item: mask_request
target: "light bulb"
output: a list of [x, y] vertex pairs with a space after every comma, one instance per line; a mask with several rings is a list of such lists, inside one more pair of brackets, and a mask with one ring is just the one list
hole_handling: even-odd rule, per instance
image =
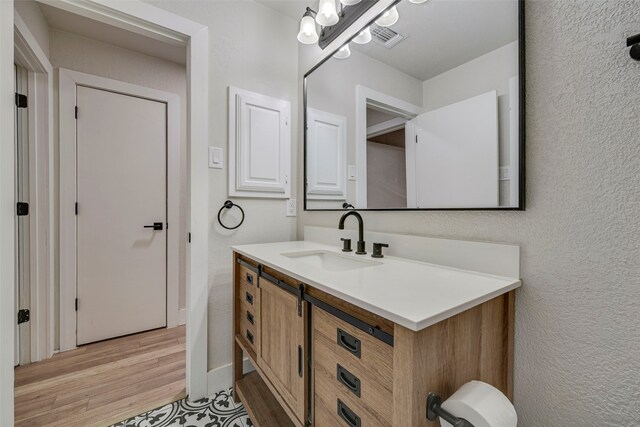
[[412, 3], [415, 4], [419, 4], [424, 3], [429, 0], [408, 0]]
[[348, 58], [351, 54], [350, 49], [348, 44], [346, 44], [337, 51], [333, 56], [334, 58], [339, 59], [344, 59]]
[[310, 13], [305, 13], [301, 20], [300, 24], [300, 28], [299, 32], [297, 36], [298, 41], [304, 44], [313, 44], [317, 42], [319, 38], [316, 29], [316, 24], [313, 18]]
[[316, 22], [323, 26], [331, 26], [337, 23], [339, 19], [336, 8], [335, 0], [320, 0], [318, 12], [316, 16]]
[[341, 3], [346, 6], [354, 5], [360, 2], [362, 0], [340, 0]]
[[370, 27], [367, 27], [356, 36], [352, 41], [358, 44], [365, 44], [369, 43], [372, 39], [371, 30], [370, 32]]
[[374, 22], [378, 25], [382, 27], [388, 27], [396, 23], [399, 19], [399, 15], [396, 6], [394, 6], [388, 10], [379, 18]]

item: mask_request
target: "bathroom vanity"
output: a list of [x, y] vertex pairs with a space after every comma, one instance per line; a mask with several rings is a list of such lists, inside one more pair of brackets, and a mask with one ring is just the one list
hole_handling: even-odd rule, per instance
[[[342, 252], [338, 247], [311, 241], [234, 246], [234, 261], [234, 398], [242, 400], [255, 426], [433, 426], [426, 418], [427, 393], [436, 392], [445, 399], [468, 381], [481, 380], [494, 386], [512, 399], [514, 312], [514, 290], [521, 285], [518, 279], [388, 256], [381, 258]], [[247, 359], [256, 371], [243, 373], [243, 358]]]

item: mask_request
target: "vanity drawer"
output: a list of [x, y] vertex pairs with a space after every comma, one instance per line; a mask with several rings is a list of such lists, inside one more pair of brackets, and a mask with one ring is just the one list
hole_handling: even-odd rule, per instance
[[393, 378], [393, 347], [371, 336], [357, 328], [319, 308], [313, 307], [313, 314], [314, 354], [317, 354], [316, 348], [338, 363], [361, 378], [366, 378], [370, 377], [382, 384], [391, 393]]
[[316, 365], [314, 369], [314, 382], [315, 386], [314, 399], [314, 427], [390, 427], [392, 423], [392, 402], [390, 394], [387, 401], [380, 403], [384, 406], [389, 408], [384, 411], [390, 415], [384, 417], [373, 411], [370, 405], [365, 403], [336, 381], [335, 372], [327, 372], [321, 367]]
[[253, 307], [241, 301], [240, 308], [239, 318], [240, 322], [240, 332], [245, 339], [246, 339], [248, 343], [255, 347], [257, 336], [257, 317], [253, 308]]
[[240, 283], [239, 293], [238, 297], [241, 303], [246, 304], [255, 309], [257, 302], [257, 298], [258, 290], [256, 285], [250, 285], [242, 280]]
[[239, 281], [251, 286], [257, 286], [258, 274], [250, 269], [240, 264], [239, 271], [239, 278], [238, 276]]

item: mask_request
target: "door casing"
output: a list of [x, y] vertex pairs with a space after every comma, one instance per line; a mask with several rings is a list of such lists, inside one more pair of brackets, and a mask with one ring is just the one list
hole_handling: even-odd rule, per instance
[[180, 193], [180, 102], [179, 95], [65, 69], [59, 69], [59, 112], [60, 134], [60, 317], [60, 350], [64, 351], [76, 348], [76, 329], [77, 323], [75, 307], [75, 301], [77, 293], [77, 264], [76, 260], [77, 246], [77, 228], [75, 210], [77, 181], [76, 172], [76, 126], [75, 111], [77, 86], [85, 86], [165, 103], [167, 107], [167, 222], [169, 226], [167, 231], [167, 327], [176, 327], [179, 322], [179, 245], [187, 242], [182, 242], [179, 235]]

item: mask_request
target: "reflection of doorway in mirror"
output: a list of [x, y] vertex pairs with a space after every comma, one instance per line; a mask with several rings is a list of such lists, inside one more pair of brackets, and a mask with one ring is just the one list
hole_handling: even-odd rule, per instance
[[406, 134], [406, 119], [389, 112], [385, 112], [375, 108], [369, 107], [367, 111], [367, 207], [371, 209], [407, 208], [406, 156], [405, 142]]

